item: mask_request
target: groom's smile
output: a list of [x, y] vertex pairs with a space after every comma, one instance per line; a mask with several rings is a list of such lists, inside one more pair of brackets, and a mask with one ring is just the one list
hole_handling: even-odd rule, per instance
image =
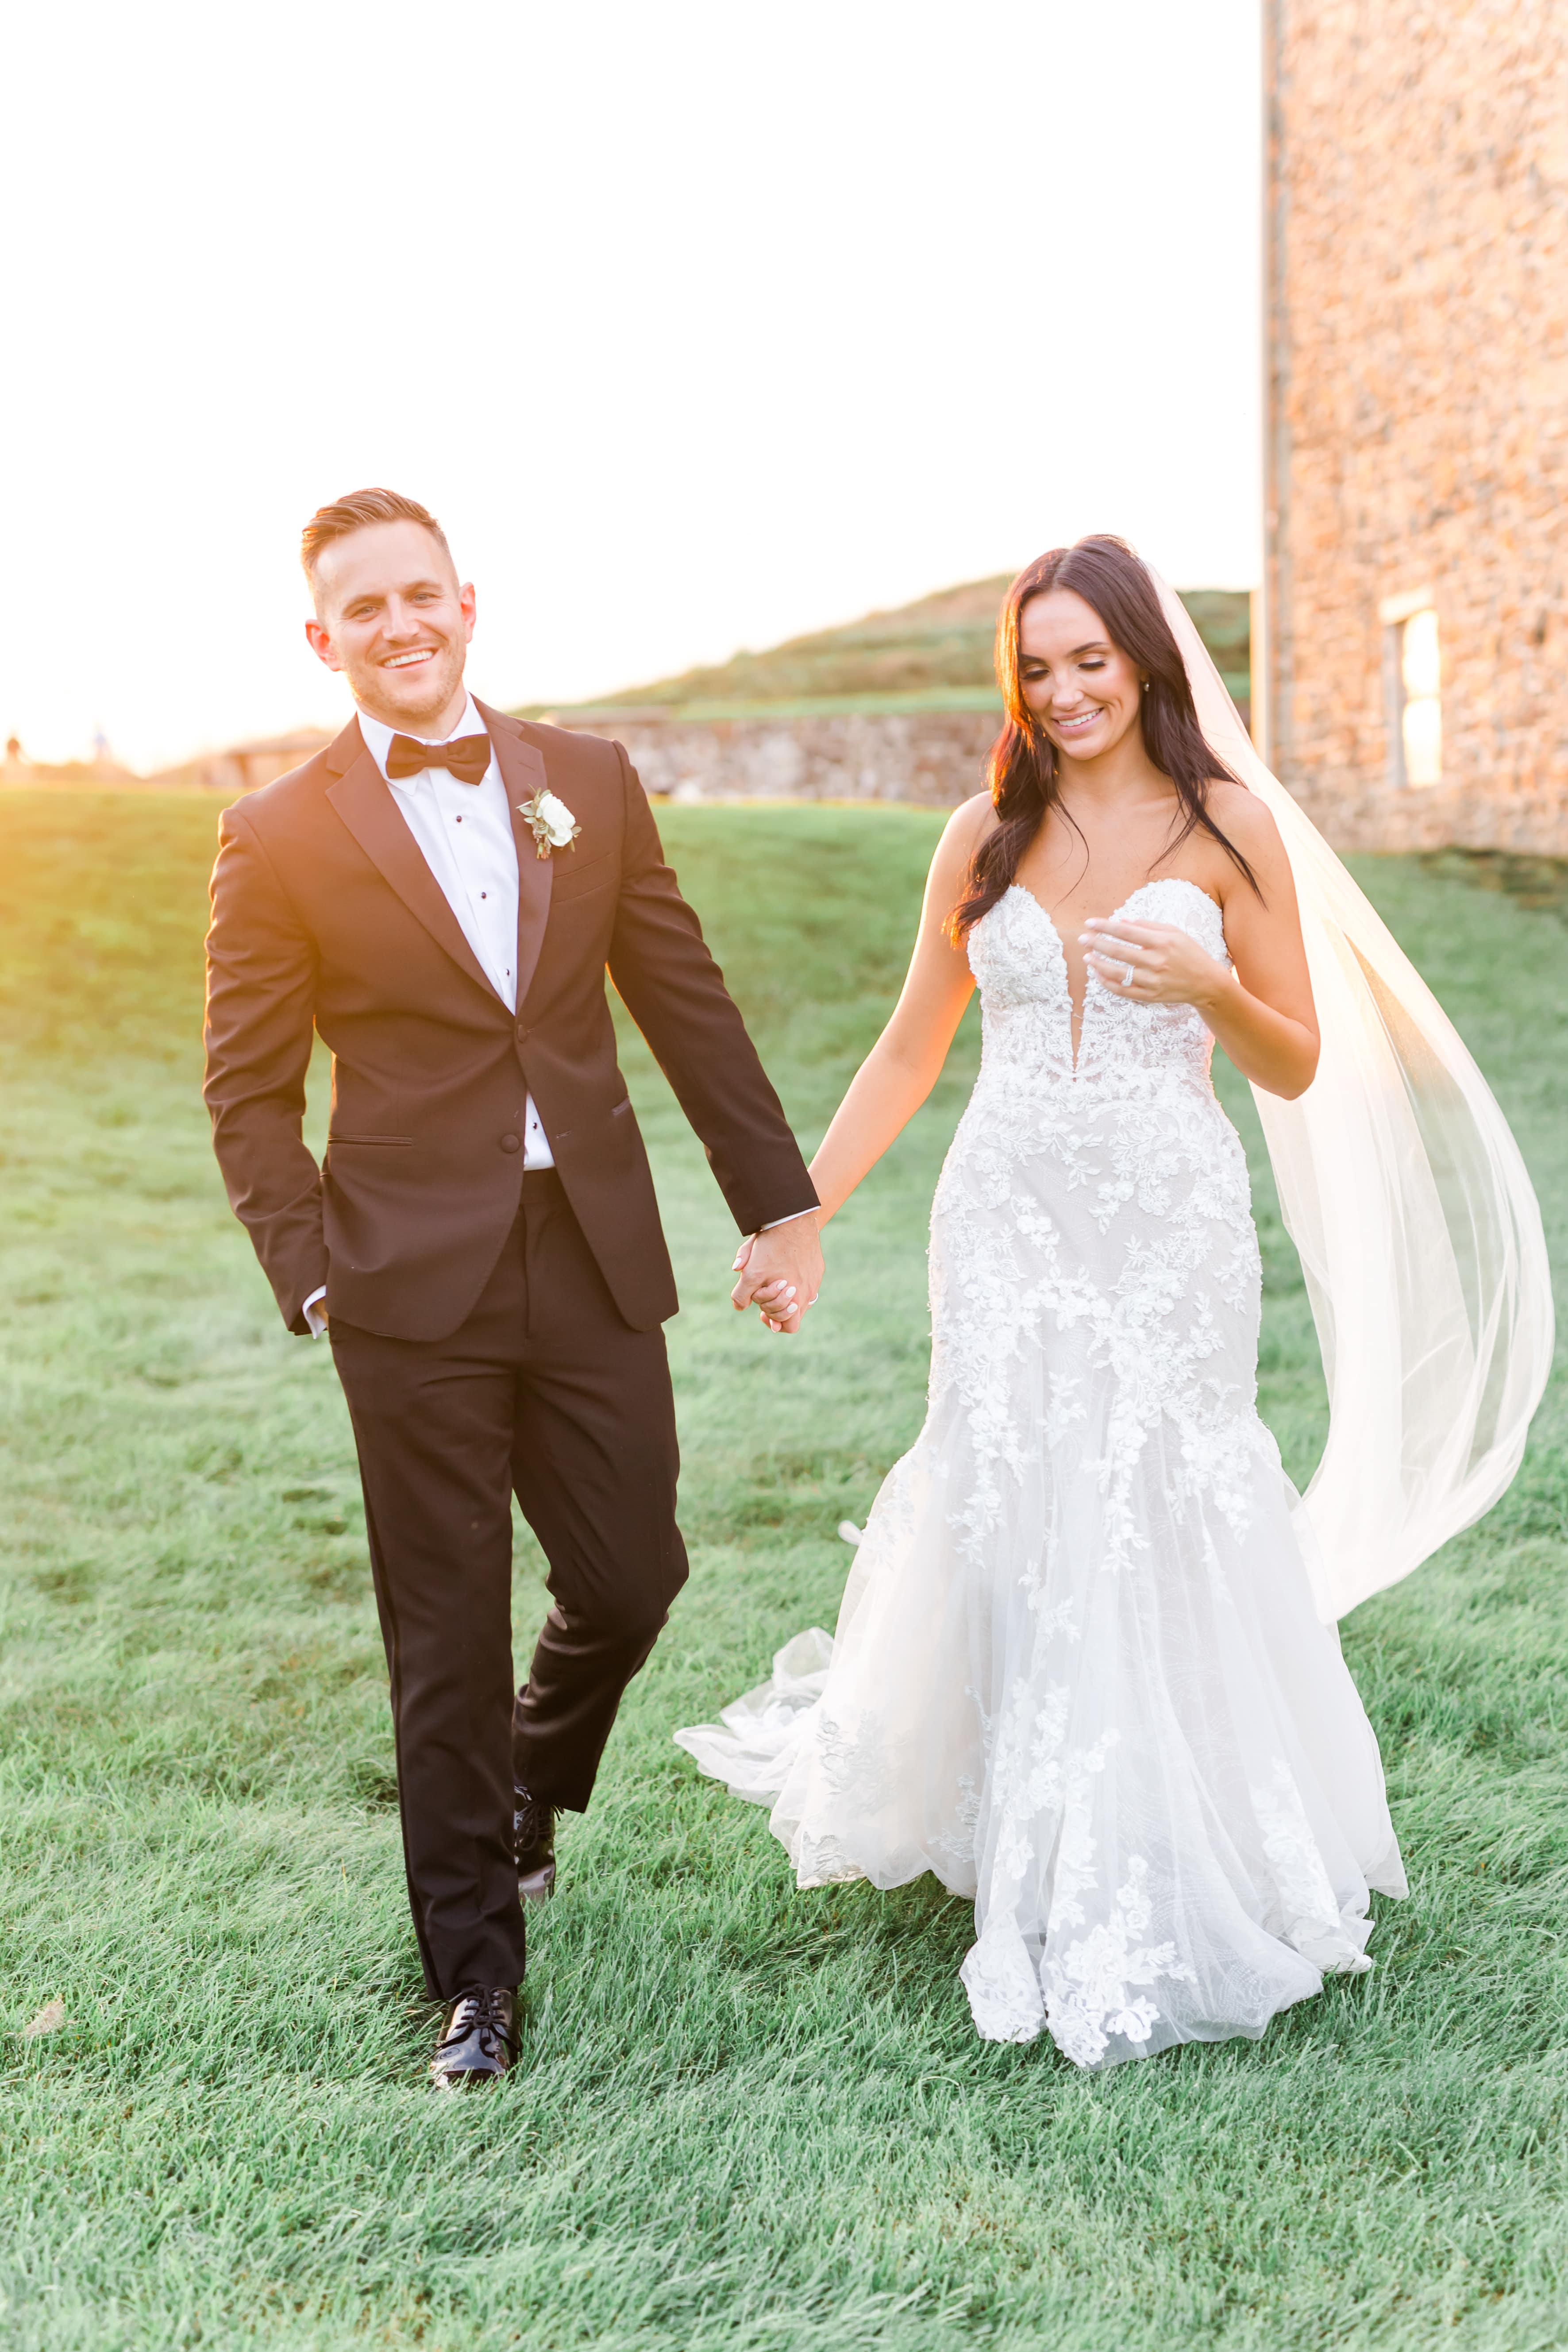
[[459, 584], [446, 546], [416, 522], [400, 521], [372, 524], [346, 535], [324, 551], [312, 576], [316, 613], [306, 625], [309, 640], [321, 661], [345, 677], [360, 708], [394, 728], [432, 740], [451, 731], [465, 708], [464, 665], [474, 622], [474, 591]]

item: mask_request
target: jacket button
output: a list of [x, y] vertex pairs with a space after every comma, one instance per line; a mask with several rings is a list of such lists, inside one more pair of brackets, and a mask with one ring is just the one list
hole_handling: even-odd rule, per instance
[[521, 1139], [516, 1133], [509, 1132], [501, 1136], [500, 1139], [500, 1150], [507, 1153], [516, 1153], [521, 1147]]
[[519, 1021], [516, 1024], [516, 1036], [520, 1043], [525, 1041], [529, 1034], [529, 1028], [525, 1023]]

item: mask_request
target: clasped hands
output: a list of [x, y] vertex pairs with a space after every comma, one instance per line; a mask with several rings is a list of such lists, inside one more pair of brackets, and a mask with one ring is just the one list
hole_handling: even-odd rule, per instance
[[1134, 922], [1123, 917], [1087, 919], [1079, 937], [1093, 976], [1114, 996], [1141, 1003], [1188, 1003], [1202, 1011], [1213, 1004], [1232, 981], [1230, 967], [1211, 955], [1184, 929], [1172, 925]]
[[816, 1303], [825, 1270], [816, 1213], [810, 1212], [744, 1238], [736, 1255], [732, 1269], [738, 1276], [731, 1296], [738, 1312], [755, 1304], [769, 1329], [791, 1335], [798, 1332], [805, 1309]]

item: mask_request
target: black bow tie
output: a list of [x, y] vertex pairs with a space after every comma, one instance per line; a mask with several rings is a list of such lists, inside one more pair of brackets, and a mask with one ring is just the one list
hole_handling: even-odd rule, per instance
[[387, 755], [386, 771], [389, 779], [402, 780], [432, 767], [445, 767], [459, 781], [475, 788], [481, 783], [491, 761], [491, 744], [488, 734], [482, 732], [438, 744], [426, 744], [399, 733], [394, 735]]

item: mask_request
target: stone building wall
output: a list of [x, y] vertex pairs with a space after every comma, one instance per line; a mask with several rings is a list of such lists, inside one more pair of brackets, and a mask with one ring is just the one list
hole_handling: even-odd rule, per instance
[[825, 715], [698, 721], [606, 711], [579, 719], [558, 713], [553, 722], [621, 740], [648, 792], [684, 801], [742, 799], [897, 801], [945, 808], [954, 806], [983, 787], [984, 758], [1000, 725], [999, 715], [966, 711]]
[[[1267, 211], [1268, 544], [1264, 734], [1280, 776], [1342, 845], [1384, 847], [1463, 844], [1568, 854], [1568, 8], [1563, 0], [1264, 0], [1268, 84]], [[1442, 666], [1442, 782], [1400, 785], [1392, 744], [1387, 606], [1427, 586], [1438, 616]]]

